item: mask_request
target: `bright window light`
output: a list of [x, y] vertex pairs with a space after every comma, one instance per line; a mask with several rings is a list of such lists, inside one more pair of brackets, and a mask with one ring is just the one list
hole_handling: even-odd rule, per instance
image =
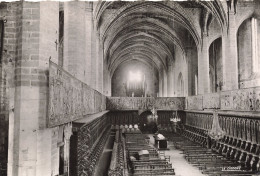
[[135, 72], [130, 71], [129, 74], [129, 81], [137, 81], [137, 82], [141, 81], [141, 73], [138, 71], [134, 73]]

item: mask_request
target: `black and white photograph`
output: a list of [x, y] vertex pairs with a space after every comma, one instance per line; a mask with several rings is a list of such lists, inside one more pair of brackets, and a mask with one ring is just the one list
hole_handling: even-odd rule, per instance
[[121, 0], [92, 0], [0, 0], [0, 176], [260, 176], [260, 0]]

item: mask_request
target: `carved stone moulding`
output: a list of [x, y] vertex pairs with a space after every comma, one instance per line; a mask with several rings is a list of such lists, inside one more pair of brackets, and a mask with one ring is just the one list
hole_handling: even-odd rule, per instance
[[220, 97], [221, 105], [221, 109], [226, 110], [246, 111], [260, 111], [260, 88], [245, 88], [247, 89], [242, 89], [229, 91], [225, 92], [221, 92], [221, 99]]
[[164, 97], [157, 98], [153, 98], [133, 97], [107, 97], [106, 106], [108, 110], [149, 110], [153, 109], [153, 106], [155, 109], [166, 110], [184, 110], [185, 104], [185, 99], [182, 97], [170, 97], [162, 98]]
[[252, 111], [256, 112], [260, 111], [260, 88], [254, 87], [256, 88], [249, 88], [234, 90], [214, 93], [201, 95], [186, 97], [186, 109], [189, 110], [196, 110], [213, 109], [217, 109], [235, 111], [245, 111], [252, 112]]
[[201, 95], [197, 95], [199, 96], [191, 96], [186, 98], [186, 105], [187, 103], [186, 108], [186, 109], [193, 110], [203, 110], [203, 96]]
[[105, 109], [106, 100], [102, 94], [95, 90], [91, 88], [86, 84], [77, 79], [73, 76], [64, 70], [56, 64], [50, 61], [49, 68], [49, 91], [48, 122], [48, 126], [51, 127], [70, 122], [74, 120], [82, 118], [86, 115], [100, 112]]
[[203, 95], [203, 109], [219, 109], [220, 107], [220, 94], [218, 93], [210, 93], [212, 94], [207, 94]]

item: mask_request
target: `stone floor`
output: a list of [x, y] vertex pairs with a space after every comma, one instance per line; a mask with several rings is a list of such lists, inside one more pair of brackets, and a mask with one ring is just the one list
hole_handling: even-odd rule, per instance
[[182, 155], [182, 151], [174, 149], [170, 141], [168, 144], [168, 146], [170, 150], [166, 151], [165, 150], [165, 155], [171, 156], [170, 157], [170, 161], [172, 164], [174, 169], [177, 176], [203, 176], [203, 175], [199, 170], [199, 169], [189, 164], [185, 159], [183, 153]]

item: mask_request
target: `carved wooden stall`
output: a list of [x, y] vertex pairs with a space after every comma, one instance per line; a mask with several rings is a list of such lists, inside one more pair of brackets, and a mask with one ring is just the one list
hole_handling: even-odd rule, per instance
[[135, 126], [134, 125], [139, 123], [138, 111], [110, 111], [108, 114], [109, 119], [110, 123], [113, 126], [111, 127], [116, 127], [118, 124], [118, 126], [123, 125], [131, 125]]
[[172, 128], [170, 119], [174, 117], [175, 115], [175, 111], [157, 111], [158, 118], [157, 123], [158, 121], [158, 126], [159, 130], [164, 130], [171, 131]]
[[[187, 97], [186, 99], [185, 124], [183, 135], [203, 145], [209, 146], [208, 142], [212, 142], [212, 149], [216, 152], [229, 159], [234, 160], [240, 163], [244, 169], [254, 171], [259, 170], [260, 138], [260, 129], [259, 125], [260, 121], [260, 88], [248, 88], [216, 93]], [[220, 126], [225, 133], [224, 139], [214, 141], [208, 140], [208, 131], [211, 130], [213, 118], [211, 109], [218, 109], [218, 119]]]
[[[97, 164], [99, 160], [99, 158], [102, 152], [107, 138], [108, 138], [110, 126], [109, 125], [106, 115], [102, 116], [102, 117], [95, 120], [90, 123], [83, 125], [78, 131], [78, 132], [74, 134], [77, 135], [77, 163], [74, 165], [77, 166], [76, 171], [76, 175], [84, 175], [88, 176], [93, 175], [95, 167]], [[75, 169], [74, 167], [74, 171], [75, 173]]]
[[[226, 157], [237, 161], [243, 165], [246, 169], [253, 170], [259, 169], [260, 140], [260, 128], [259, 126], [260, 120], [258, 115], [254, 115], [250, 113], [229, 113], [221, 111], [218, 115], [220, 126], [225, 133], [224, 138], [219, 141], [212, 142], [211, 148], [216, 152]], [[187, 111], [186, 114], [186, 118], [185, 129], [183, 134], [187, 137], [194, 141], [206, 146], [208, 142], [208, 131], [211, 130], [212, 120], [213, 122], [213, 116], [211, 112]]]

